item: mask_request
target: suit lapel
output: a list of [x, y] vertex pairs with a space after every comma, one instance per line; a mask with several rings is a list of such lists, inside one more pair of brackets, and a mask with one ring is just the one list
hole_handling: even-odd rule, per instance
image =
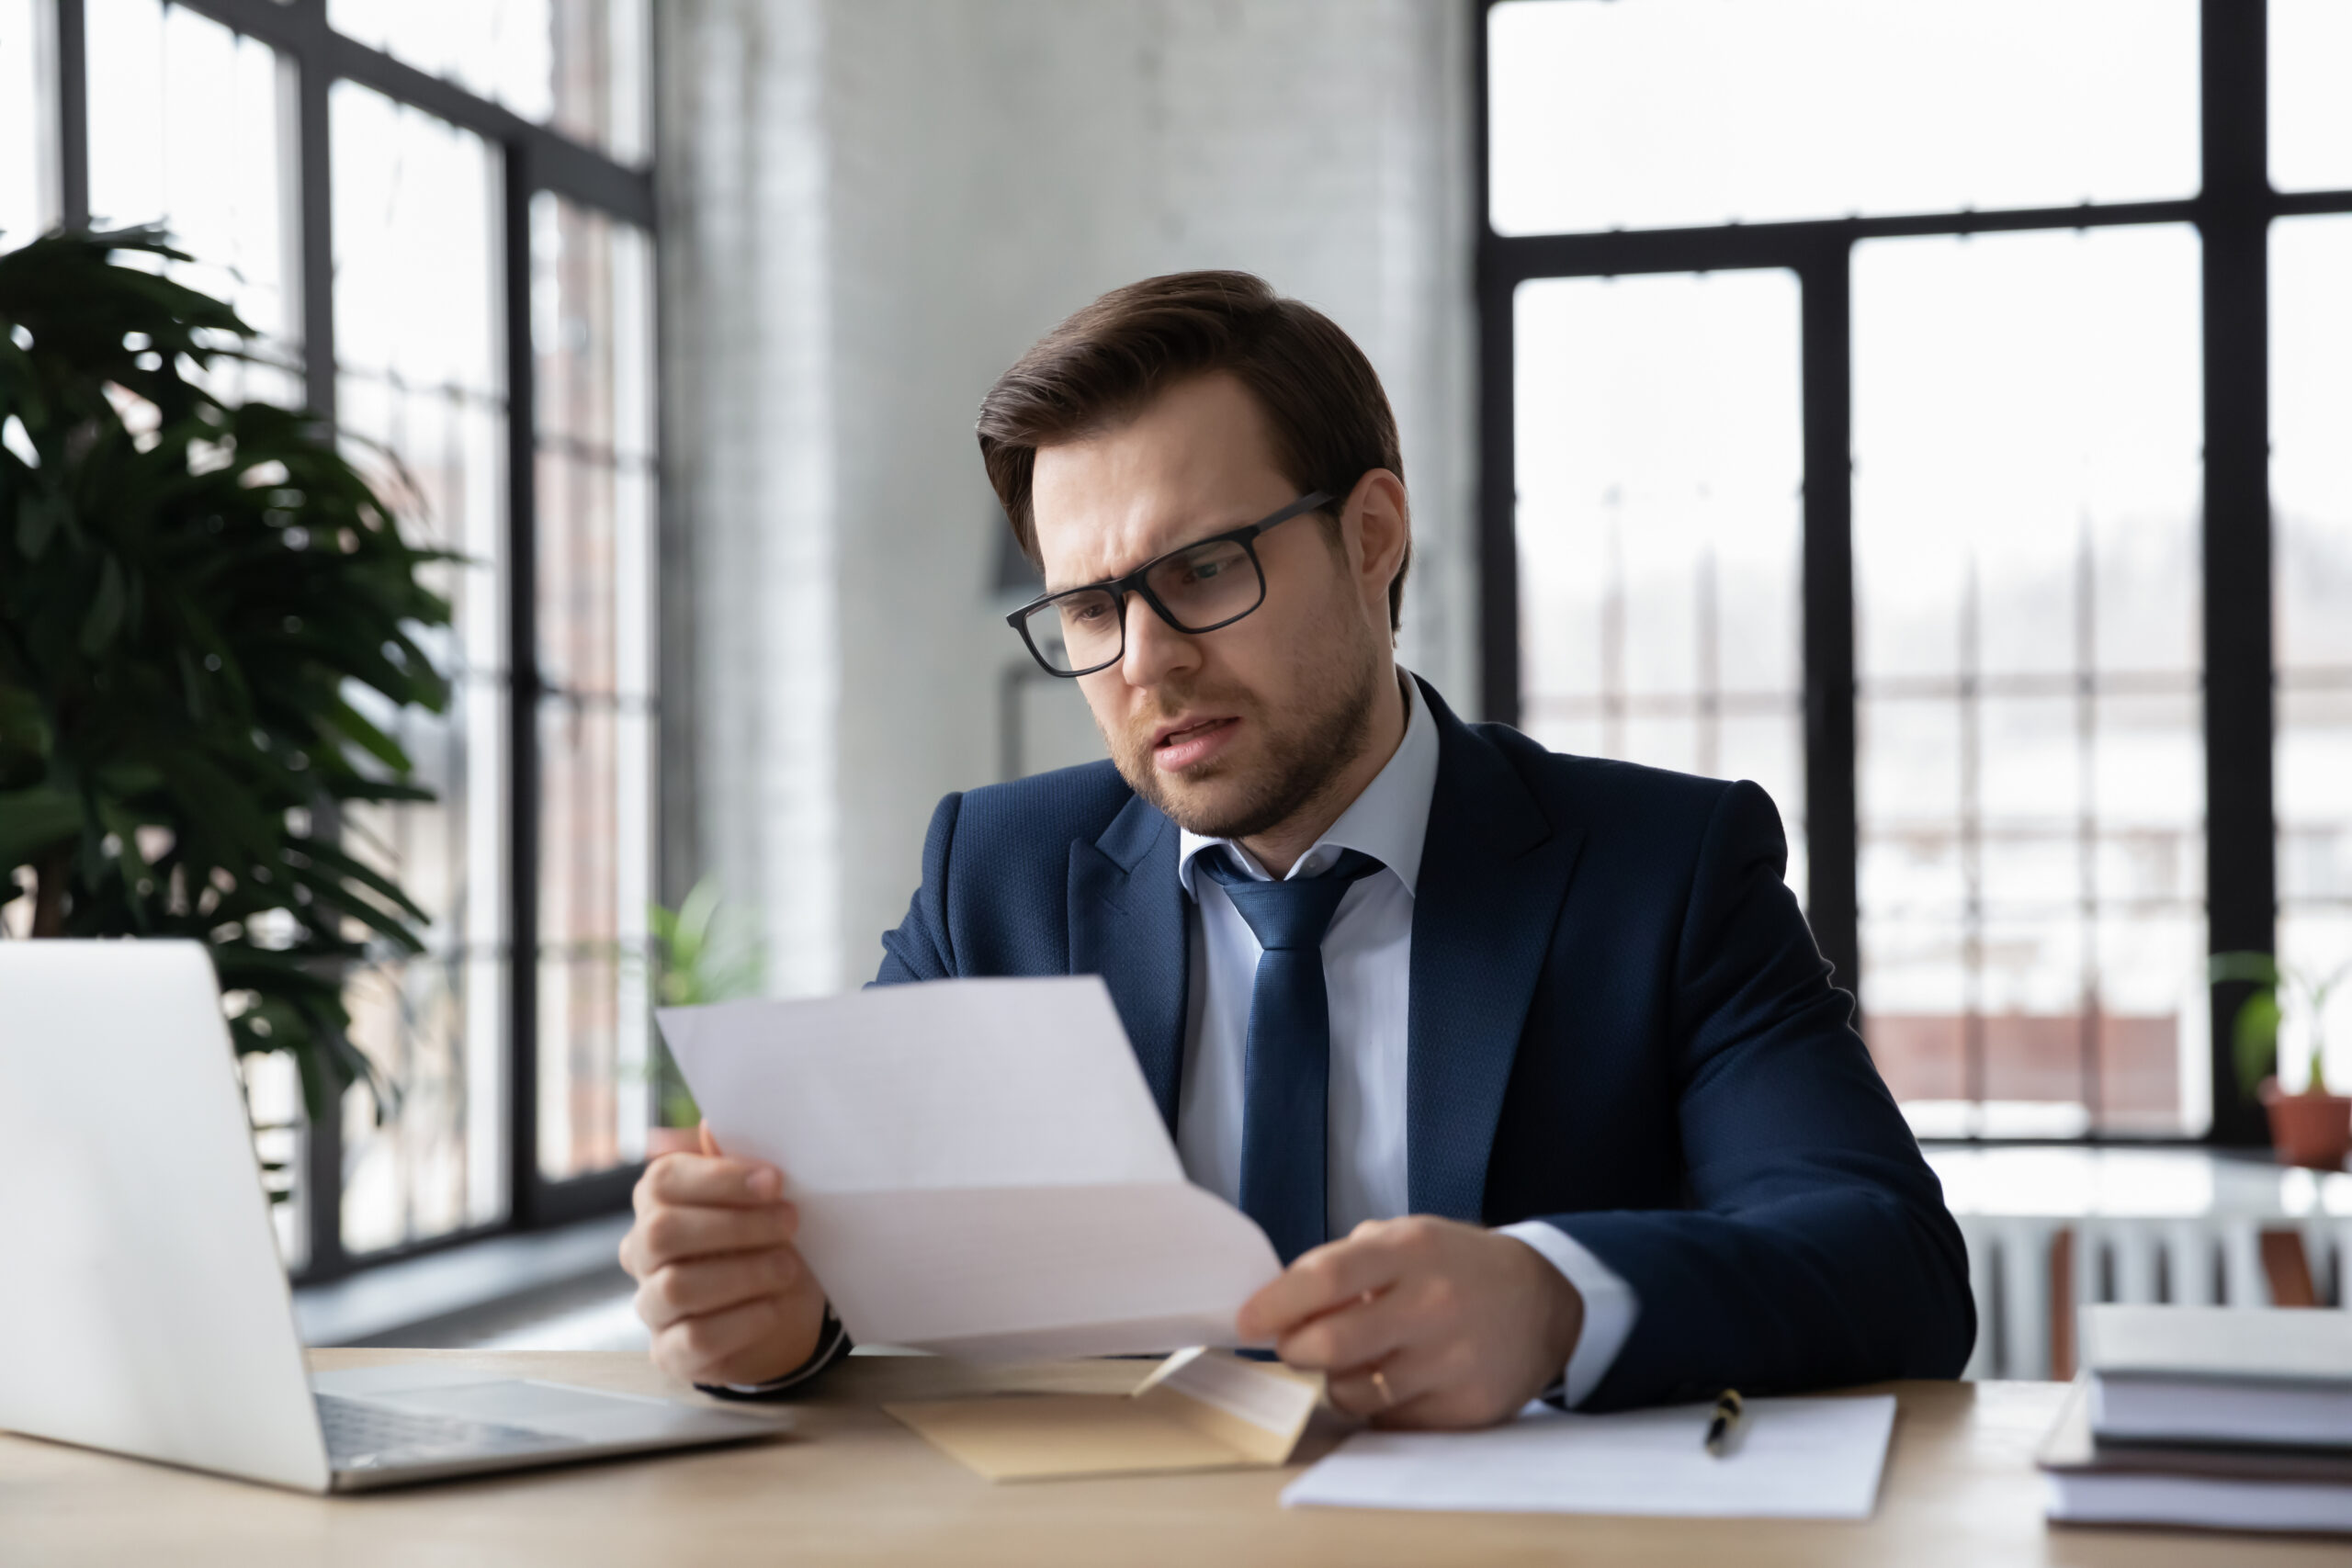
[[1189, 947], [1182, 889], [1176, 875], [1176, 830], [1170, 819], [1139, 797], [1131, 800], [1097, 840], [1070, 845], [1067, 907], [1071, 975], [1099, 974], [1105, 982], [1166, 1125], [1175, 1131], [1187, 1001]]
[[1441, 736], [1440, 761], [1415, 900], [1409, 966], [1408, 1115], [1408, 1182], [1411, 1210], [1475, 1223], [1481, 1219], [1487, 1169], [1499, 1112], [1527, 1012], [1581, 843], [1581, 830], [1549, 823], [1501, 751], [1462, 724], [1423, 682]]

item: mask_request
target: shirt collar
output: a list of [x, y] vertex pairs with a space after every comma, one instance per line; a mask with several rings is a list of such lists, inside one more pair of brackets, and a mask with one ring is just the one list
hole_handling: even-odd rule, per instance
[[[1352, 849], [1377, 859], [1401, 880], [1408, 895], [1415, 893], [1439, 762], [1440, 747], [1436, 728], [1409, 673], [1399, 669], [1399, 676], [1407, 708], [1406, 730], [1396, 750], [1378, 774], [1294, 866], [1291, 874], [1313, 874], [1326, 867], [1339, 849]], [[1193, 895], [1193, 863], [1200, 852], [1218, 846], [1227, 847], [1253, 878], [1271, 879], [1253, 856], [1233, 840], [1203, 837], [1180, 828], [1178, 877], [1187, 896]]]

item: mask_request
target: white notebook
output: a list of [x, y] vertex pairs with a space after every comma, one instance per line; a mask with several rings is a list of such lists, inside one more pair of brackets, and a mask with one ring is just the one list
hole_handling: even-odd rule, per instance
[[2082, 1310], [2082, 1364], [2089, 1375], [2089, 1425], [2100, 1439], [2352, 1448], [2352, 1313], [2324, 1310], [2095, 1305]]

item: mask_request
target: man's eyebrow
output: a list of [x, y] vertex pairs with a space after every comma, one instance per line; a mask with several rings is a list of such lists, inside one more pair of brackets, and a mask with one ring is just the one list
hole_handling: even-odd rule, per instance
[[1047, 579], [1045, 592], [1049, 595], [1071, 592], [1075, 590], [1098, 586], [1114, 581], [1159, 558], [1159, 554], [1147, 558], [1123, 571], [1117, 571], [1100, 576], [1087, 578], [1072, 582], [1057, 584]]
[[1250, 526], [1257, 519], [1246, 518], [1214, 527], [1205, 526], [1167, 548], [1144, 558], [1125, 570], [1066, 584], [1057, 584], [1047, 579], [1044, 591], [1046, 597], [1114, 581], [1159, 560], [1212, 538]]
[[1114, 580], [1110, 578], [1093, 578], [1073, 582], [1058, 583], [1046, 580], [1043, 592], [1046, 596], [1051, 596], [1097, 585]]

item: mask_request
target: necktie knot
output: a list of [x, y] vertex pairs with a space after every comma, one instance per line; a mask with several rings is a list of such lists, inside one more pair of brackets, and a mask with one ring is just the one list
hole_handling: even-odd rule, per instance
[[1330, 868], [1317, 874], [1270, 881], [1250, 877], [1223, 848], [1201, 854], [1194, 863], [1220, 883], [1263, 951], [1318, 950], [1339, 904], [1351, 884], [1384, 868], [1380, 861], [1353, 850], [1342, 850]]

